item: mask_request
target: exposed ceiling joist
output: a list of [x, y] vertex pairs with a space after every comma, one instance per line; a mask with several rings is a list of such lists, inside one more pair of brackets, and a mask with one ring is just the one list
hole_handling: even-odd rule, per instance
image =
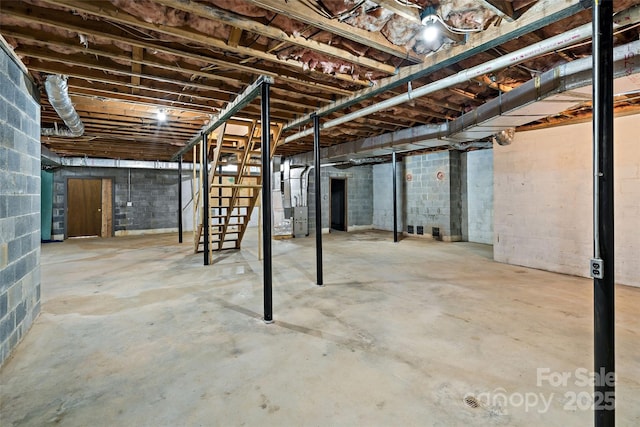
[[407, 6], [401, 4], [395, 0], [374, 0], [374, 2], [388, 10], [410, 21], [419, 23], [421, 21], [420, 18], [419, 9], [413, 7]]
[[256, 98], [262, 88], [262, 84], [272, 84], [274, 80], [267, 76], [260, 76], [261, 77], [251, 85], [241, 94], [216, 115], [212, 122], [206, 125], [199, 134], [194, 136], [188, 143], [172, 156], [172, 160], [175, 160], [193, 147], [201, 138], [200, 133], [205, 134], [212, 132], [220, 126], [224, 124], [239, 111]]
[[512, 1], [502, 0], [479, 0], [480, 3], [485, 7], [493, 11], [497, 15], [511, 23], [513, 21], [519, 16], [514, 12]]
[[[277, 148], [279, 154], [288, 155], [310, 151], [314, 142], [305, 125], [309, 114], [320, 110], [323, 147], [425, 125], [436, 126], [476, 110], [563, 61], [572, 62], [589, 54], [589, 42], [573, 43], [543, 55], [537, 51], [520, 65], [513, 54], [540, 41], [549, 39], [590, 22], [591, 12], [583, 9], [584, 0], [534, 0], [469, 2], [440, 0], [438, 10], [446, 25], [455, 28], [482, 27], [481, 31], [468, 36], [463, 46], [437, 39], [432, 46], [422, 37], [417, 16], [428, 0], [395, 0], [381, 1], [327, 0], [103, 0], [97, 3], [78, 0], [18, 0], [0, 3], [0, 32], [22, 60], [41, 92], [41, 123], [45, 128], [61, 121], [49, 104], [42, 85], [48, 74], [67, 74], [69, 93], [87, 128], [87, 137], [72, 139], [43, 137], [43, 144], [62, 155], [140, 158], [166, 160], [203, 128], [204, 124], [261, 75], [271, 77], [271, 122], [299, 124], [282, 135], [291, 142]], [[260, 120], [261, 105], [256, 98], [235, 114], [238, 119]], [[637, 27], [629, 25], [617, 29], [614, 44], [618, 46], [637, 40]], [[433, 84], [468, 69], [476, 71], [447, 88]], [[571, 119], [592, 108], [585, 102], [579, 108], [556, 115], [554, 121]], [[492, 72], [474, 68], [498, 57], [510, 58]], [[640, 95], [623, 96], [616, 108], [640, 105]], [[396, 76], [365, 66], [370, 61], [400, 70]], [[616, 0], [614, 12], [629, 11], [638, 0]], [[163, 109], [171, 119], [161, 123], [153, 115]], [[338, 58], [348, 51], [360, 62], [354, 63]], [[512, 22], [504, 15], [519, 16]]]
[[[311, 70], [305, 70], [300, 62], [289, 59], [280, 59], [277, 55], [266, 53], [256, 49], [240, 46], [232, 47], [227, 45], [226, 41], [219, 40], [204, 34], [180, 28], [157, 25], [146, 22], [104, 3], [95, 4], [91, 3], [71, 0], [40, 0], [45, 3], [68, 8], [77, 12], [85, 13], [99, 18], [126, 25], [132, 25], [141, 29], [183, 39], [187, 43], [193, 41], [223, 51], [227, 50], [234, 53], [280, 65], [298, 69], [302, 72], [313, 74], [317, 72]], [[335, 78], [351, 82], [357, 82], [368, 87], [371, 82], [356, 79], [351, 75], [347, 75], [343, 73], [335, 73]]]
[[337, 20], [324, 17], [320, 15], [310, 8], [303, 1], [273, 0], [245, 0], [248, 2], [260, 7], [313, 26], [319, 29], [338, 35], [347, 39], [400, 58], [416, 63], [422, 62], [423, 57], [407, 50], [406, 48], [394, 45], [387, 40], [379, 33], [370, 32], [341, 22]]
[[[292, 44], [361, 66], [385, 73], [389, 75], [394, 75], [397, 71], [393, 66], [361, 56], [357, 56], [343, 49], [338, 48], [293, 34], [288, 34], [277, 28], [265, 25], [260, 23], [223, 10], [189, 0], [154, 0], [158, 3], [174, 9], [180, 10], [224, 23], [243, 30], [283, 42]], [[232, 48], [239, 49], [239, 45], [228, 47]]]
[[[395, 76], [380, 80], [376, 86], [361, 90], [320, 109], [316, 113], [321, 116], [338, 111], [401, 85], [422, 77], [503, 43], [583, 10], [580, 0], [570, 0], [563, 2], [544, 0], [538, 3], [516, 22], [507, 23], [470, 36], [468, 41], [465, 45], [455, 46], [445, 52], [436, 52], [426, 58], [424, 63], [411, 66], [404, 68]], [[285, 127], [285, 131], [298, 128], [310, 122], [312, 116], [308, 115], [289, 123]]]

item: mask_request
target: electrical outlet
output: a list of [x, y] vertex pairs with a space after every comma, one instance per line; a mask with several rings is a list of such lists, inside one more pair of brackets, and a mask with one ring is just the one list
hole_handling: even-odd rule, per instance
[[130, 201], [127, 202], [127, 207], [132, 207], [132, 202]]
[[603, 279], [604, 277], [604, 269], [603, 260], [598, 258], [592, 258], [590, 261], [590, 267], [591, 277], [594, 278], [599, 279]]

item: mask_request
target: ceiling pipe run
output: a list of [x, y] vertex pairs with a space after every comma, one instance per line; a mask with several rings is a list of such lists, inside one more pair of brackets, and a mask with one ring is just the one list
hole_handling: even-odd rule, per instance
[[[358, 157], [365, 157], [389, 155], [394, 151], [398, 153], [416, 151], [435, 148], [450, 148], [459, 149], [455, 144], [465, 145], [498, 135], [502, 132], [509, 134], [513, 128], [559, 113], [583, 102], [591, 100], [591, 77], [592, 58], [588, 57], [567, 63], [549, 71], [490, 101], [452, 121], [403, 129], [398, 131], [323, 148], [320, 156], [326, 161], [344, 161]], [[614, 86], [617, 94], [636, 92], [640, 84], [640, 62], [629, 59], [640, 57], [640, 40], [614, 48]], [[312, 152], [293, 156], [292, 163], [302, 165], [312, 162]], [[504, 140], [495, 142], [503, 145], [509, 142], [509, 135], [504, 135]]]
[[49, 102], [68, 128], [60, 130], [57, 125], [53, 128], [41, 128], [41, 135], [46, 136], [69, 137], [78, 137], [83, 135], [84, 131], [84, 126], [78, 114], [75, 109], [69, 96], [66, 76], [56, 75], [50, 75], [46, 77], [45, 85], [45, 89], [47, 93]]
[[[590, 38], [592, 34], [592, 24], [588, 23], [569, 31], [547, 39], [471, 68], [464, 70], [445, 78], [361, 109], [357, 111], [320, 124], [320, 130], [331, 128], [407, 102], [412, 99], [421, 97], [471, 80], [478, 77], [509, 67]], [[639, 5], [618, 14], [614, 18], [614, 29], [623, 26], [634, 24], [640, 21], [640, 5]], [[288, 143], [312, 134], [314, 128], [310, 128], [286, 137], [283, 143]]]

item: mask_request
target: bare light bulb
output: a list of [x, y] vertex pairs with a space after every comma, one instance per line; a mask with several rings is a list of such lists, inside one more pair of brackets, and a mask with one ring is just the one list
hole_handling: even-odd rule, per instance
[[165, 114], [164, 110], [159, 110], [157, 113], [157, 117], [158, 121], [163, 122], [166, 120], [166, 112]]
[[430, 24], [425, 26], [425, 27], [423, 31], [423, 39], [427, 42], [434, 42], [439, 37], [440, 33], [440, 32], [437, 26], [432, 23]]

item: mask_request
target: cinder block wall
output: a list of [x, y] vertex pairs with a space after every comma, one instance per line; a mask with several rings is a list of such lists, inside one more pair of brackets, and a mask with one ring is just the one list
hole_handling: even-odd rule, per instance
[[[371, 165], [362, 166], [355, 166], [345, 169], [341, 169], [333, 167], [325, 167], [321, 168], [322, 214], [322, 227], [327, 230], [330, 226], [329, 221], [330, 216], [329, 209], [329, 184], [330, 178], [347, 178], [347, 208], [348, 230], [360, 228], [372, 228], [373, 218], [373, 169]], [[315, 179], [314, 174], [312, 170], [309, 176], [309, 191], [308, 195], [309, 213], [309, 225], [310, 233], [315, 230]]]
[[[517, 133], [511, 146], [494, 146], [494, 225], [495, 233], [494, 256], [497, 261], [587, 277], [589, 273], [588, 262], [592, 255], [592, 123], [584, 123], [535, 131]], [[640, 154], [638, 132], [640, 128], [640, 114], [615, 119], [614, 129], [615, 245], [616, 282], [640, 287]]]
[[417, 226], [424, 226], [424, 235], [432, 235], [432, 227], [437, 227], [443, 240], [448, 241], [457, 241], [462, 239], [462, 201], [461, 197], [462, 187], [461, 183], [462, 173], [460, 153], [456, 151], [443, 151], [422, 155], [407, 156], [403, 158], [405, 177], [404, 215], [405, 233], [409, 225], [414, 227], [414, 235], [417, 231]]
[[[393, 186], [392, 163], [385, 163], [383, 164], [373, 165], [373, 225], [376, 229], [393, 231]], [[396, 170], [397, 204], [398, 228], [398, 232], [405, 230], [402, 219], [402, 209], [404, 197], [404, 163], [398, 160]]]
[[0, 48], [0, 365], [4, 362], [10, 353], [25, 335], [40, 311], [40, 115], [38, 91], [13, 59]]
[[493, 244], [493, 149], [466, 152], [461, 155], [465, 158], [466, 167], [464, 180], [466, 189], [462, 191], [463, 199], [466, 193], [466, 208], [467, 206], [466, 219], [467, 230], [465, 240], [478, 243]]
[[[73, 167], [66, 167], [55, 171], [54, 178], [53, 217], [53, 234], [55, 239], [61, 239], [65, 233], [65, 217], [64, 213], [66, 196], [66, 178], [112, 178], [114, 185], [114, 233], [119, 234], [125, 234], [130, 231], [177, 231], [178, 175], [176, 170], [130, 169], [131, 183], [129, 187], [129, 169]], [[187, 205], [192, 198], [190, 173], [185, 171], [183, 175], [183, 206]], [[191, 210], [183, 212], [183, 225], [185, 231], [192, 229]], [[132, 206], [127, 206], [127, 201], [131, 201]]]

